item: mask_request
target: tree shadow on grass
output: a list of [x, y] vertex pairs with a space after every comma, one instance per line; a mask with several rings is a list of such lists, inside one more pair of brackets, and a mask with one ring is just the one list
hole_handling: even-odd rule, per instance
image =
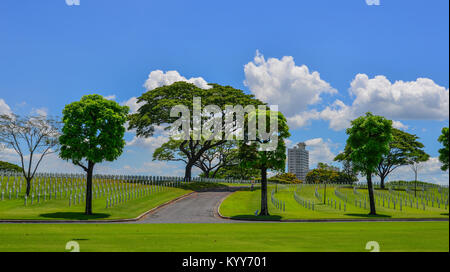
[[393, 216], [380, 214], [374, 215], [365, 214], [359, 213], [347, 213], [343, 215], [358, 217], [373, 218], [390, 218]]
[[52, 213], [40, 214], [41, 217], [55, 219], [77, 220], [79, 220], [102, 219], [110, 217], [110, 214], [98, 213], [93, 214], [91, 215], [87, 215], [81, 212], [54, 212], [56, 213]]
[[449, 216], [449, 213], [442, 213], [439, 215], [448, 216]]
[[260, 221], [280, 221], [282, 217], [277, 215], [262, 216], [248, 215], [237, 215], [230, 218], [235, 219], [240, 219]]

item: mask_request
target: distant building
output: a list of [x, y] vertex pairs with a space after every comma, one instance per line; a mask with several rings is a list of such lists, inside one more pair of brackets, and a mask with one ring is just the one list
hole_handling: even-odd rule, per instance
[[289, 148], [288, 151], [288, 172], [291, 173], [295, 174], [298, 179], [304, 181], [306, 180], [306, 176], [309, 171], [309, 151], [306, 150], [306, 144], [302, 142], [297, 144], [294, 148]]

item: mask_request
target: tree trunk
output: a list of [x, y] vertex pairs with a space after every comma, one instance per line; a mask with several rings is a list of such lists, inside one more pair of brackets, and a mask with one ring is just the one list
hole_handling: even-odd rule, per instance
[[267, 170], [264, 166], [262, 169], [261, 167], [261, 210], [259, 214], [261, 216], [268, 216], [269, 214], [268, 208], [267, 191]]
[[376, 211], [374, 195], [372, 181], [372, 176], [373, 175], [369, 174], [367, 176], [368, 189], [369, 195], [370, 207], [370, 211], [369, 215], [376, 215]]
[[95, 165], [93, 162], [89, 161], [88, 164], [87, 174], [86, 187], [86, 201], [85, 214], [88, 215], [92, 215], [92, 181], [94, 165]]
[[192, 162], [188, 162], [186, 165], [185, 172], [185, 176], [184, 178], [185, 182], [190, 182], [191, 180], [191, 176], [193, 164]]
[[385, 185], [384, 180], [385, 180], [385, 176], [381, 175], [380, 176], [380, 187], [381, 189], [385, 189]]
[[323, 203], [325, 206], [326, 202], [326, 185], [328, 184], [324, 183], [324, 198], [323, 202], [324, 201]]
[[414, 196], [417, 197], [417, 169], [415, 172], [415, 183]]
[[26, 178], [27, 187], [26, 188], [26, 196], [28, 197], [30, 196], [31, 188], [31, 180], [33, 179], [29, 178]]

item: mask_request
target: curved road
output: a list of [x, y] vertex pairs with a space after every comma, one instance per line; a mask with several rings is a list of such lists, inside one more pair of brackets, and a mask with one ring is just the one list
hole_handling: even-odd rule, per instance
[[210, 191], [206, 192], [195, 192], [168, 205], [166, 205], [154, 211], [135, 223], [231, 223], [235, 221], [220, 218], [217, 214], [217, 210], [222, 200], [233, 192], [227, 191]]

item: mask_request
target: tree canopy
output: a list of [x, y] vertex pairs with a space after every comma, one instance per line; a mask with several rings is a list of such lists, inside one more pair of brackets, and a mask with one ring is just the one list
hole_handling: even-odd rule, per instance
[[[285, 139], [290, 138], [289, 128], [286, 119], [281, 112], [266, 110], [262, 111], [256, 110], [246, 115], [246, 122], [255, 122], [258, 127], [264, 125], [260, 122], [265, 118], [270, 121], [265, 123], [265, 132], [272, 132], [272, 136], [276, 136], [276, 140], [271, 137], [265, 137], [258, 132], [254, 140], [251, 139], [251, 135], [247, 125], [245, 127], [244, 140], [240, 141], [239, 152], [242, 166], [248, 168], [260, 169], [261, 173], [261, 209], [259, 215], [264, 216], [269, 215], [267, 201], [267, 170], [282, 171], [285, 169], [286, 155]], [[274, 121], [278, 122], [277, 127], [275, 131], [271, 131], [271, 123]], [[269, 144], [270, 148], [262, 147]]]
[[[389, 144], [389, 152], [383, 156], [379, 164], [377, 165], [375, 174], [380, 177], [380, 184], [381, 188], [385, 188], [385, 180], [387, 176], [400, 166], [404, 166], [412, 164], [416, 161], [426, 157], [426, 153], [423, 151], [424, 145], [417, 140], [420, 138], [415, 135], [405, 132], [395, 128], [392, 128], [392, 140]], [[338, 155], [335, 159], [336, 160], [344, 162], [348, 162], [351, 152], [351, 148], [346, 145], [344, 152]]]
[[375, 215], [376, 213], [372, 182], [372, 174], [377, 171], [377, 167], [381, 162], [384, 156], [388, 155], [390, 149], [389, 145], [392, 140], [392, 121], [380, 116], [376, 116], [369, 112], [364, 116], [359, 117], [351, 122], [351, 127], [346, 130], [346, 132], [349, 136], [347, 140], [347, 144], [352, 152], [349, 155], [350, 159], [353, 163], [355, 169], [366, 175], [368, 184], [370, 203], [370, 214]]
[[105, 99], [100, 95], [94, 94], [83, 96], [81, 100], [66, 105], [63, 111], [63, 123], [62, 134], [59, 139], [61, 146], [59, 155], [62, 159], [71, 160], [74, 164], [79, 166], [87, 173], [86, 208], [86, 214], [92, 214], [92, 175], [95, 164], [105, 161], [113, 161], [120, 156], [125, 145], [124, 138], [126, 117], [129, 110], [128, 106], [120, 106], [117, 102]]
[[260, 101], [255, 99], [253, 95], [247, 95], [241, 90], [236, 89], [230, 86], [222, 86], [218, 84], [209, 84], [210, 88], [206, 89], [199, 88], [193, 84], [179, 81], [169, 85], [160, 87], [147, 91], [139, 97], [137, 102], [141, 105], [136, 113], [129, 115], [129, 129], [136, 129], [136, 135], [139, 137], [149, 137], [153, 135], [155, 130], [155, 126], [165, 125], [166, 129], [170, 129], [172, 124], [178, 121], [179, 117], [171, 117], [171, 112], [174, 107], [181, 105], [187, 107], [190, 115], [189, 122], [190, 133], [187, 137], [178, 142], [179, 150], [184, 154], [186, 160], [185, 178], [190, 180], [191, 176], [191, 170], [194, 165], [201, 157], [203, 153], [210, 149], [223, 144], [227, 141], [226, 136], [227, 129], [223, 121], [218, 129], [213, 130], [216, 136], [222, 136], [219, 140], [207, 138], [196, 138], [194, 134], [195, 124], [202, 121], [206, 121], [218, 117], [209, 112], [201, 111], [201, 119], [196, 121], [195, 114], [195, 99], [201, 99], [201, 105], [213, 105], [220, 111], [219, 115], [223, 118], [226, 114], [229, 106], [240, 106], [245, 107], [249, 105], [265, 105]]
[[442, 134], [439, 136], [438, 140], [443, 146], [443, 148], [439, 149], [439, 159], [443, 165], [441, 167], [442, 170], [445, 171], [449, 169], [449, 129], [448, 127], [444, 127], [442, 130]]

